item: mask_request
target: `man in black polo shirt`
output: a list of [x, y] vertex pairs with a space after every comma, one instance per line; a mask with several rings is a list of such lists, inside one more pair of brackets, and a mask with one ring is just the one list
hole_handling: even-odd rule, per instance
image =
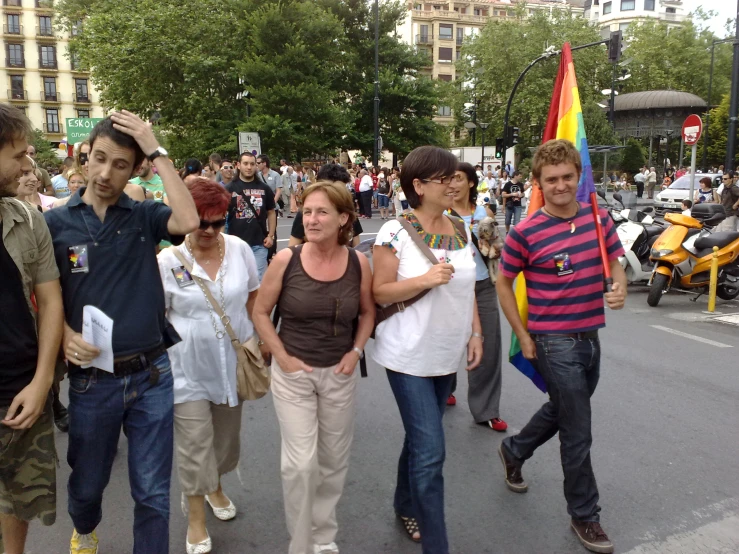
[[[70, 554], [93, 554], [97, 552], [96, 528], [102, 519], [101, 502], [110, 475], [122, 425], [128, 437], [129, 475], [134, 502], [134, 553], [161, 554], [169, 553], [169, 497], [173, 444], [173, 380], [166, 348], [180, 339], [165, 320], [164, 296], [156, 258], [156, 245], [163, 240], [176, 241], [199, 226], [199, 219], [193, 199], [148, 125], [137, 116], [122, 110], [98, 123], [90, 136], [88, 187], [79, 189], [66, 205], [46, 213], [61, 279], [66, 321], [62, 346], [70, 365], [70, 426], [67, 458], [72, 470], [68, 485], [68, 509], [75, 527], [70, 544]], [[100, 310], [113, 320], [112, 339], [114, 370], [111, 374], [95, 365], [99, 349], [82, 340], [83, 308], [89, 305]], [[161, 176], [169, 204], [151, 201], [133, 202], [123, 191], [146, 157], [152, 162]]]
[[256, 258], [260, 282], [266, 270], [268, 258], [268, 253], [274, 242], [276, 229], [275, 198], [271, 188], [264, 182], [254, 177], [257, 170], [255, 155], [245, 152], [240, 155], [238, 166], [238, 176], [225, 188], [232, 196], [228, 214], [228, 223], [227, 230], [228, 234], [237, 236], [249, 244]]

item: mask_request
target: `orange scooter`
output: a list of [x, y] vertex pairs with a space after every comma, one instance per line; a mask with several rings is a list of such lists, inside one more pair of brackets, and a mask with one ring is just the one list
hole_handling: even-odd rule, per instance
[[657, 306], [663, 294], [673, 288], [685, 290], [700, 290], [701, 294], [707, 291], [710, 279], [710, 269], [714, 246], [719, 247], [718, 256], [719, 270], [717, 286], [717, 297], [730, 301], [739, 295], [739, 232], [713, 232], [711, 228], [725, 219], [726, 215], [722, 206], [718, 204], [697, 204], [693, 210], [693, 217], [675, 213], [665, 214], [665, 220], [671, 224], [658, 238], [652, 246], [650, 260], [655, 263], [647, 301], [650, 306]]

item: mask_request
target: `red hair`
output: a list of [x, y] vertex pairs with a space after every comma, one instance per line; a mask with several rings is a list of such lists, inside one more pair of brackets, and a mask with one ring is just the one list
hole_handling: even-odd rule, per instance
[[190, 182], [187, 186], [194, 200], [199, 216], [203, 219], [207, 219], [213, 216], [222, 215], [227, 212], [230, 202], [231, 197], [224, 187], [214, 181], [199, 177]]

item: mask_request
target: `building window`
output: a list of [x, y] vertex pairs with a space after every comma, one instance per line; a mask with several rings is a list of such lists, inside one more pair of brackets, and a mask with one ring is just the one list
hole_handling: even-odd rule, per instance
[[38, 21], [39, 19], [39, 30], [38, 34], [41, 36], [53, 36], [53, 31], [52, 24], [50, 16], [39, 16]]
[[452, 48], [439, 48], [439, 62], [446, 63], [451, 63], [453, 54]]
[[414, 9], [417, 10], [422, 10], [422, 4], [414, 4]]
[[452, 76], [450, 75], [449, 75], [442, 74], [438, 75], [438, 80], [442, 81], [451, 82], [452, 80]]
[[61, 131], [59, 121], [59, 115], [57, 109], [46, 109], [46, 122], [45, 129], [47, 133], [60, 133]]
[[446, 40], [453, 40], [453, 24], [439, 24], [439, 38]]
[[23, 45], [19, 44], [6, 44], [6, 56], [7, 58], [6, 65], [10, 67], [25, 67], [24, 54], [24, 50]]
[[456, 41], [457, 45], [461, 45], [463, 43], [464, 37], [464, 27], [457, 27]]
[[655, 9], [655, 0], [644, 0], [644, 10], [647, 11], [654, 11]]
[[666, 13], [671, 14], [676, 14], [676, 8], [672, 7], [667, 7], [666, 9]]
[[440, 106], [438, 109], [438, 115], [441, 116], [446, 117], [450, 117], [451, 115], [451, 107], [449, 106]]
[[15, 7], [21, 7], [21, 0], [4, 0], [3, 5]]
[[76, 98], [75, 98], [77, 102], [89, 102], [88, 81], [87, 79], [76, 78], [75, 81]]
[[6, 29], [5, 29], [8, 34], [21, 34], [20, 15], [18, 14], [8, 14], [6, 18]]
[[627, 31], [629, 27], [630, 23], [620, 23], [619, 26], [619, 30], [623, 33]]
[[603, 15], [611, 14], [612, 10], [612, 1], [611, 3], [610, 1], [603, 4], [603, 9], [602, 11]]
[[24, 88], [24, 79], [22, 75], [10, 75], [11, 83], [11, 98], [15, 100], [22, 100], [26, 99]]
[[54, 77], [43, 77], [44, 91], [44, 101], [57, 101], [58, 99], [57, 95], [56, 78]]
[[477, 16], [481, 16], [484, 15], [483, 12], [483, 10], [479, 8], [474, 8], [473, 10], [473, 14]]
[[90, 110], [86, 109], [79, 109], [78, 108], [77, 113], [78, 118], [90, 118]]
[[461, 49], [456, 49], [455, 56], [455, 60], [459, 61], [460, 60], [462, 56], [462, 52]]
[[56, 69], [57, 65], [56, 52], [56, 46], [39, 46], [40, 60], [40, 67], [50, 69]]
[[621, 0], [621, 11], [631, 11], [635, 10], [636, 6], [636, 0]]

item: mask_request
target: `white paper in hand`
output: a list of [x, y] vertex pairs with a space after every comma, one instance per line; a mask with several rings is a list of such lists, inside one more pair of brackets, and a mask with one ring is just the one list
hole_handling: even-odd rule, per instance
[[114, 357], [112, 344], [113, 328], [114, 321], [103, 312], [94, 306], [88, 305], [83, 307], [83, 323], [82, 336], [84, 341], [100, 349], [100, 355], [93, 359], [91, 363], [82, 365], [83, 368], [91, 367], [95, 367], [110, 373], [114, 373]]

